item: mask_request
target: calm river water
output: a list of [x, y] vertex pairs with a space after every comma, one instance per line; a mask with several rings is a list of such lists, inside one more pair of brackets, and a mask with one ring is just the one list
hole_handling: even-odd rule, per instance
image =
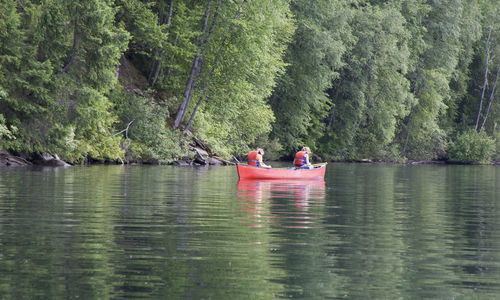
[[189, 168], [166, 166], [100, 166], [37, 170], [0, 170], [0, 299], [281, 299], [500, 299], [500, 168], [491, 166], [471, 166], [328, 164], [325, 181], [313, 182], [260, 181], [239, 181], [235, 167]]

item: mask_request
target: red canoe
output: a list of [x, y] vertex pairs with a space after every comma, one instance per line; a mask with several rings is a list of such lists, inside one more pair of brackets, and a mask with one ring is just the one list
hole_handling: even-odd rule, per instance
[[237, 169], [240, 180], [247, 179], [289, 179], [312, 180], [320, 180], [324, 179], [326, 168], [326, 163], [324, 164], [318, 165], [311, 169], [280, 168], [262, 168], [246, 165], [248, 164], [237, 164]]

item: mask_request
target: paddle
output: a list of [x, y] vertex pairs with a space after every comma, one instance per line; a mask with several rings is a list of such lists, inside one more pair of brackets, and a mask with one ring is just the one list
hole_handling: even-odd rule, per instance
[[325, 162], [324, 163], [312, 164], [313, 167], [318, 166], [326, 165], [329, 163]]
[[[311, 166], [315, 168], [315, 167], [319, 167], [325, 165], [327, 165], [327, 162], [322, 163], [312, 164]], [[291, 169], [296, 167], [281, 167], [283, 168], [278, 168], [281, 169]]]

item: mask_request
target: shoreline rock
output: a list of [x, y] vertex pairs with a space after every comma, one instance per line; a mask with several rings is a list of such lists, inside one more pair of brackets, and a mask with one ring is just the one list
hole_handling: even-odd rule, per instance
[[56, 155], [52, 155], [45, 152], [39, 155], [35, 154], [28, 155], [28, 154], [15, 155], [6, 150], [1, 149], [0, 152], [0, 167], [3, 168], [28, 167], [36, 166], [51, 167], [67, 167], [72, 166], [66, 162], [62, 160]]
[[21, 157], [13, 155], [9, 152], [5, 150], [0, 150], [0, 167], [22, 167], [34, 165], [32, 163], [25, 159]]
[[231, 165], [235, 165], [235, 162], [229, 161], [222, 158], [214, 155], [210, 155], [207, 151], [199, 147], [190, 147], [190, 151], [194, 152], [195, 154], [193, 159], [186, 158], [177, 160], [171, 165], [180, 166], [212, 166]]

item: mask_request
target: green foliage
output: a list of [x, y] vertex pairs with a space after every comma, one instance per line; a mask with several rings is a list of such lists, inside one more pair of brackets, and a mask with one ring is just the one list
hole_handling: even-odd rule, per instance
[[[3, 148], [2, 141], [2, 140], [7, 139], [13, 139], [15, 138], [14, 133], [16, 129], [17, 128], [12, 128], [12, 130], [9, 129], [5, 123], [5, 119], [3, 115], [1, 113], [0, 115], [0, 149]], [[0, 101], [3, 101], [7, 96], [7, 94], [0, 88]]]
[[12, 129], [12, 132], [5, 124], [5, 118], [0, 113], [0, 147], [2, 147], [2, 145], [1, 141], [4, 139], [15, 139], [14, 132], [15, 134], [15, 128]]
[[[203, 14], [204, 2], [172, 1], [173, 5], [173, 14], [170, 27], [168, 31], [167, 39], [157, 51], [163, 54], [155, 56], [161, 64], [161, 69], [157, 83], [155, 85], [155, 89], [161, 92], [165, 92], [169, 96], [169, 100], [173, 101], [178, 105], [176, 99], [180, 99], [185, 87], [186, 81], [189, 74], [192, 63], [192, 59], [197, 52], [196, 41], [200, 34], [200, 21]], [[159, 5], [158, 9], [161, 14], [165, 16], [169, 13], [164, 5]]]
[[[254, 146], [258, 137], [269, 133], [271, 129], [270, 123], [274, 118], [271, 109], [263, 103], [251, 103], [254, 98], [249, 97], [250, 100], [240, 104], [243, 105], [234, 107], [230, 110], [224, 109], [226, 116], [216, 115], [210, 115], [210, 111], [201, 111], [197, 116], [195, 123], [196, 135], [206, 143], [212, 150], [212, 152], [222, 157], [229, 159], [232, 153], [243, 154], [247, 152], [249, 148]], [[254, 109], [259, 110], [256, 114]]]
[[416, 83], [418, 91], [418, 96], [416, 99], [416, 103], [407, 119], [405, 127], [401, 127], [406, 130], [403, 143], [403, 151], [407, 158], [414, 159], [433, 159], [440, 153], [444, 151], [445, 143], [445, 133], [438, 123], [439, 117], [443, 115], [446, 109], [443, 98], [449, 94], [448, 80], [443, 70], [424, 70], [425, 75], [419, 76], [419, 81]]
[[16, 0], [6, 0], [0, 2], [0, 63], [2, 67], [0, 69], [0, 83], [4, 84], [4, 88], [6, 89], [10, 86], [5, 85], [10, 76], [6, 76], [11, 72], [18, 68], [20, 63], [20, 54], [22, 46], [22, 41], [24, 37], [22, 30], [19, 29], [21, 21], [20, 16], [16, 11]]
[[229, 158], [231, 153], [241, 153], [248, 150], [245, 145], [252, 145], [257, 137], [268, 134], [271, 130], [271, 123], [274, 119], [274, 115], [266, 100], [270, 95], [277, 76], [283, 72], [284, 68], [282, 57], [294, 28], [290, 18], [288, 1], [270, 1], [261, 0], [235, 4], [223, 4], [219, 11], [219, 19], [205, 50], [204, 66], [198, 86], [203, 87], [194, 93], [195, 103], [201, 96], [205, 100], [197, 113], [193, 126], [196, 135], [205, 141], [217, 155]]
[[475, 130], [471, 129], [462, 133], [458, 134], [450, 144], [448, 150], [449, 160], [454, 162], [486, 164], [490, 163], [495, 152], [495, 140], [483, 132], [478, 134]]
[[450, 95], [449, 100], [444, 103], [447, 107], [446, 116], [440, 120], [440, 126], [448, 132], [452, 132], [460, 121], [461, 115], [461, 109], [463, 101], [467, 99], [468, 95], [468, 86], [470, 82], [475, 80], [471, 70], [475, 67], [473, 61], [475, 53], [477, 50], [475, 46], [481, 38], [482, 31], [481, 20], [481, 14], [478, 2], [474, 1], [463, 1], [464, 8], [462, 11], [462, 16], [459, 21], [460, 35], [460, 45], [458, 57], [458, 64], [454, 71], [450, 80]]
[[[490, 56], [486, 94], [480, 116], [485, 116], [491, 94], [492, 100], [484, 130], [492, 135], [500, 119], [499, 87], [493, 94], [494, 81], [500, 62], [499, 32], [500, 8], [497, 0], [466, 1], [448, 0], [428, 0], [350, 1], [331, 0], [177, 1], [22, 0], [2, 0], [0, 6], [0, 146], [10, 150], [32, 152], [53, 152], [73, 162], [88, 160], [118, 160], [124, 157], [123, 147], [133, 159], [168, 161], [187, 155], [187, 140], [179, 133], [167, 129], [183, 96], [195, 55], [200, 57], [201, 68], [196, 76], [186, 123], [200, 100], [191, 130], [219, 155], [228, 158], [257, 146], [269, 148], [268, 155], [288, 156], [305, 144], [326, 158], [367, 158], [399, 161], [403, 159], [431, 159], [444, 156], [447, 139], [455, 133], [473, 127], [478, 114], [486, 64], [487, 37], [491, 29]], [[463, 138], [460, 134], [452, 146], [455, 157], [473, 145], [460, 144]], [[204, 35], [201, 30], [207, 5], [211, 10]], [[113, 134], [126, 128], [133, 119], [126, 136]], [[479, 147], [486, 148], [483, 138], [473, 138]]]
[[100, 92], [106, 92], [113, 88], [116, 83], [115, 75], [119, 60], [123, 53], [127, 49], [127, 45], [130, 35], [120, 26], [115, 26], [114, 21], [114, 17], [115, 9], [111, 5], [99, 0], [93, 0], [89, 1], [73, 1], [69, 9], [76, 14], [73, 20], [73, 24], [74, 28], [72, 34], [76, 45], [74, 61], [69, 67], [68, 72], [68, 76], [80, 84], [87, 84]]
[[78, 13], [72, 20], [73, 29], [71, 33], [73, 41], [71, 46], [74, 50], [74, 55], [68, 58], [66, 65], [67, 72], [60, 77], [56, 97], [63, 106], [58, 112], [57, 119], [60, 123], [53, 126], [60, 131], [60, 139], [64, 142], [59, 147], [58, 152], [63, 152], [63, 156], [69, 160], [78, 162], [86, 158], [101, 160], [117, 160], [124, 154], [119, 147], [120, 138], [112, 136], [113, 125], [117, 118], [110, 113], [111, 105], [106, 93], [116, 85], [115, 71], [119, 59], [126, 47], [129, 36], [124, 30], [119, 27], [114, 26], [114, 8], [100, 1], [77, 1], [71, 3], [67, 10]]
[[7, 126], [11, 128], [17, 127], [16, 138], [4, 142], [4, 147], [14, 150], [40, 151], [51, 146], [47, 138], [50, 134], [50, 120], [54, 105], [51, 93], [52, 85], [51, 77], [52, 71], [52, 64], [49, 60], [42, 61], [37, 59], [37, 50], [39, 39], [33, 38], [35, 29], [39, 26], [41, 11], [28, 0], [17, 12], [18, 4], [14, 1], [3, 1], [0, 5], [0, 11], [2, 15], [0, 23], [0, 84], [3, 88], [5, 93], [0, 104], [0, 112], [5, 117]]
[[101, 161], [106, 160], [117, 160], [124, 155], [119, 147], [120, 138], [112, 136], [112, 129], [116, 119], [110, 112], [111, 104], [107, 98], [96, 90], [89, 88], [83, 88], [81, 89], [76, 89], [73, 97], [78, 104], [70, 111], [71, 113], [73, 122], [68, 124], [69, 134], [65, 135], [66, 144], [63, 145], [64, 156], [71, 161], [80, 162], [85, 158], [90, 158]]
[[17, 151], [57, 153], [69, 161], [78, 162], [86, 158], [102, 160], [108, 159], [117, 160], [122, 154], [119, 145], [119, 139], [111, 137], [111, 130], [116, 119], [109, 112], [110, 104], [105, 94], [116, 85], [115, 70], [119, 58], [127, 46], [128, 34], [114, 24], [114, 7], [101, 1], [71, 1], [55, 0], [41, 2], [35, 1], [13, 2], [4, 9], [0, 9], [9, 23], [0, 23], [2, 60], [0, 60], [0, 85], [5, 87], [6, 95], [0, 105], [0, 112], [4, 115], [7, 125], [12, 129], [17, 127], [16, 138], [5, 142], [5, 148]]
[[[478, 129], [481, 128], [484, 118], [487, 117], [483, 130], [492, 133], [500, 120], [500, 107], [497, 77], [500, 71], [500, 36], [500, 6], [493, 1], [480, 1], [482, 33], [482, 38], [475, 44], [474, 61], [470, 68], [471, 79], [468, 83], [468, 93], [460, 104], [459, 111], [460, 115], [457, 121], [462, 125], [476, 127], [476, 120]], [[492, 98], [491, 107], [488, 106]], [[480, 103], [483, 97], [482, 106]]]
[[471, 61], [472, 44], [477, 40], [479, 28], [477, 21], [477, 8], [473, 3], [458, 2], [451, 0], [439, 0], [430, 4], [418, 23], [409, 24], [416, 30], [421, 26], [425, 29], [420, 31], [424, 47], [414, 52], [416, 64], [414, 69], [410, 71], [409, 76], [415, 101], [410, 114], [403, 122], [398, 135], [398, 142], [401, 146], [404, 156], [411, 159], [431, 159], [441, 156], [444, 152], [446, 133], [454, 130], [450, 127], [455, 121], [457, 101], [464, 94], [465, 82], [467, 78], [467, 68]]
[[174, 132], [166, 128], [168, 117], [168, 108], [158, 105], [149, 99], [131, 94], [127, 93], [124, 89], [120, 88], [113, 92], [111, 99], [114, 104], [114, 109], [120, 121], [116, 127], [120, 131], [126, 130], [120, 135], [122, 138], [122, 145], [128, 153], [127, 157], [131, 156], [133, 160], [141, 160], [146, 161], [153, 160], [157, 160], [161, 163], [167, 163], [171, 162], [177, 158], [186, 156], [188, 151], [188, 142], [187, 138], [183, 137], [180, 132]]
[[283, 146], [283, 155], [289, 154], [306, 144], [314, 148], [317, 140], [323, 133], [325, 125], [320, 121], [327, 116], [331, 103], [325, 92], [332, 84], [332, 80], [338, 76], [337, 70], [343, 65], [341, 58], [346, 50], [345, 40], [351, 38], [347, 26], [347, 11], [341, 1], [295, 1], [292, 6], [292, 10], [297, 28], [293, 39], [288, 48], [284, 59], [288, 66], [284, 75], [280, 78], [271, 98], [270, 102], [277, 119], [273, 126], [272, 137], [280, 142]]
[[388, 152], [388, 148], [393, 140], [400, 120], [409, 113], [409, 107], [412, 97], [408, 94], [409, 82], [405, 77], [407, 67], [409, 52], [405, 42], [410, 38], [404, 26], [404, 19], [398, 11], [390, 6], [378, 7], [367, 6], [363, 9], [357, 10], [351, 22], [356, 42], [346, 56], [346, 64], [341, 73], [341, 77], [334, 82], [331, 94], [334, 103], [329, 122], [328, 133], [323, 140], [326, 147], [322, 147], [321, 152], [332, 154], [336, 152], [344, 153], [345, 157], [350, 159], [372, 157], [381, 157], [383, 153]]
[[131, 50], [138, 54], [142, 54], [148, 56], [152, 55], [154, 48], [162, 47], [166, 40], [165, 28], [165, 24], [159, 24], [158, 16], [151, 10], [155, 3], [151, 2], [144, 2], [137, 0], [128, 0], [126, 1], [120, 0], [115, 2], [119, 10], [116, 16], [116, 21], [126, 24], [125, 28], [131, 35], [129, 50]]
[[274, 140], [270, 139], [268, 135], [263, 135], [258, 137], [254, 143], [255, 146], [242, 153], [238, 153], [243, 156], [247, 155], [248, 151], [253, 150], [259, 148], [261, 148], [265, 150], [265, 160], [278, 160], [282, 158], [283, 158], [282, 149], [283, 151], [282, 146], [279, 142], [278, 140]]

